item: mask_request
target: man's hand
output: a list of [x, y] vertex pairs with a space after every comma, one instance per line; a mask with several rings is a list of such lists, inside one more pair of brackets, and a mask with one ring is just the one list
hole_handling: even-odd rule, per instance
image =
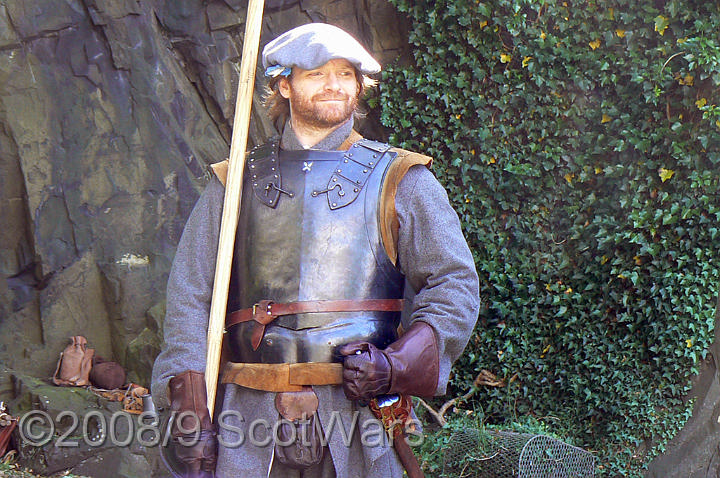
[[168, 445], [178, 464], [182, 469], [173, 471], [186, 478], [209, 478], [213, 476], [216, 464], [218, 441], [207, 408], [207, 397], [204, 373], [193, 371], [186, 371], [172, 378], [169, 383], [170, 390], [169, 394], [171, 409], [175, 414], [175, 421], [171, 429], [172, 439]]
[[391, 377], [391, 365], [384, 353], [368, 342], [352, 342], [340, 348], [339, 353], [345, 357], [343, 364], [343, 386], [346, 397], [351, 400], [369, 400], [376, 396], [388, 393]]
[[425, 322], [415, 321], [405, 333], [405, 334], [382, 351], [368, 342], [352, 342], [339, 349], [340, 354], [344, 357], [343, 386], [346, 397], [351, 400], [368, 400], [379, 395], [396, 393], [420, 396], [433, 396], [436, 390], [439, 372], [439, 354], [434, 329]]

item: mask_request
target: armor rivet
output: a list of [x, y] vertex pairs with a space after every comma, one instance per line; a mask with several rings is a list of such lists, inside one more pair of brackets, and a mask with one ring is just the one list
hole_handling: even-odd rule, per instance
[[377, 154], [373, 154], [373, 158], [377, 158]]
[[266, 339], [266, 345], [268, 346], [272, 346], [273, 342], [272, 339], [268, 339], [270, 338]]
[[348, 156], [351, 157], [352, 157], [353, 153], [348, 153]]
[[252, 156], [249, 161], [252, 162], [254, 161], [254, 159]]
[[348, 163], [348, 159], [346, 159], [345, 158], [344, 163]]
[[273, 167], [272, 166], [271, 171], [275, 171], [275, 167]]
[[332, 203], [332, 206], [335, 207], [337, 206], [337, 203]]
[[255, 174], [253, 174], [252, 178], [255, 179], [257, 178], [257, 175]]
[[278, 177], [278, 175], [276, 174], [272, 176], [277, 179]]
[[341, 169], [337, 169], [336, 171], [337, 173], [341, 173], [343, 171]]
[[373, 167], [371, 166], [374, 166], [374, 162], [370, 162], [369, 165], [369, 166]]
[[254, 181], [253, 186], [256, 187], [257, 185], [256, 181], [255, 183]]
[[332, 180], [333, 182], [337, 182], [337, 178], [333, 177]]
[[341, 190], [341, 191], [338, 192], [338, 194], [341, 198], [342, 197], [345, 195], [345, 192]]
[[358, 188], [354, 188], [354, 192], [357, 192], [355, 193], [359, 192], [359, 189]]
[[255, 165], [250, 165], [250, 168], [253, 169], [255, 168]]
[[363, 173], [367, 173], [368, 171], [369, 170], [365, 169], [364, 168]]

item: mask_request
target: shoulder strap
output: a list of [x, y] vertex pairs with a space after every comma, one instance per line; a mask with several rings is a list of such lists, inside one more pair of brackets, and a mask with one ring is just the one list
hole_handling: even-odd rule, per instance
[[415, 165], [423, 165], [430, 168], [432, 163], [432, 157], [397, 148], [393, 148], [389, 150], [398, 154], [387, 170], [380, 197], [380, 232], [385, 250], [392, 263], [397, 266], [397, 247], [399, 228], [395, 200], [399, 183], [411, 167]]
[[225, 186], [227, 178], [229, 163], [229, 159], [224, 159], [226, 160], [220, 162], [211, 164], [210, 166], [213, 172], [217, 177], [224, 187]]

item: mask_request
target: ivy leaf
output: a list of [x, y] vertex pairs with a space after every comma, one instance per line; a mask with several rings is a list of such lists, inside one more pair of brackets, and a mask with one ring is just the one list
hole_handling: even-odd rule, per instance
[[668, 169], [664, 168], [660, 168], [658, 171], [660, 177], [662, 182], [664, 182], [670, 179], [675, 173], [675, 171], [673, 170]]
[[662, 36], [663, 36], [665, 31], [669, 25], [669, 19], [661, 15], [659, 15], [654, 19], [655, 21], [655, 31], [656, 31]]

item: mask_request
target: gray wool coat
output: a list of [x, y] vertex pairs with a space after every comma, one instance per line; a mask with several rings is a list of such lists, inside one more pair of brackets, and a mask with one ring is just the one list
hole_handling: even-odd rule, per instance
[[[412, 166], [399, 184], [395, 203], [400, 225], [397, 248], [399, 266], [406, 279], [406, 307], [402, 320], [406, 329], [413, 321], [422, 320], [432, 326], [437, 335], [440, 360], [437, 394], [444, 394], [452, 365], [466, 346], [477, 319], [479, 307], [479, 284], [473, 258], [462, 233], [459, 219], [449, 203], [446, 192], [428, 169], [422, 166]], [[216, 473], [217, 477], [234, 476], [262, 477], [271, 476], [314, 476], [346, 478], [402, 477], [402, 468], [369, 409], [346, 399], [341, 386], [315, 386], [315, 391], [319, 398], [318, 416], [328, 440], [329, 452], [321, 466], [302, 473], [286, 470], [273, 459], [272, 428], [279, 418], [273, 403], [274, 394], [245, 388], [230, 384], [224, 386], [222, 410], [215, 413], [221, 442]], [[164, 324], [164, 346], [154, 365], [151, 390], [156, 406], [168, 408], [167, 387], [171, 377], [186, 370], [205, 371], [206, 337], [223, 201], [224, 188], [217, 178], [213, 178], [204, 190], [188, 220], [176, 252], [167, 287], [167, 311]], [[350, 121], [318, 143], [313, 149], [336, 150], [350, 134], [353, 125]], [[291, 128], [286, 126], [280, 147], [287, 150], [303, 149]]]

